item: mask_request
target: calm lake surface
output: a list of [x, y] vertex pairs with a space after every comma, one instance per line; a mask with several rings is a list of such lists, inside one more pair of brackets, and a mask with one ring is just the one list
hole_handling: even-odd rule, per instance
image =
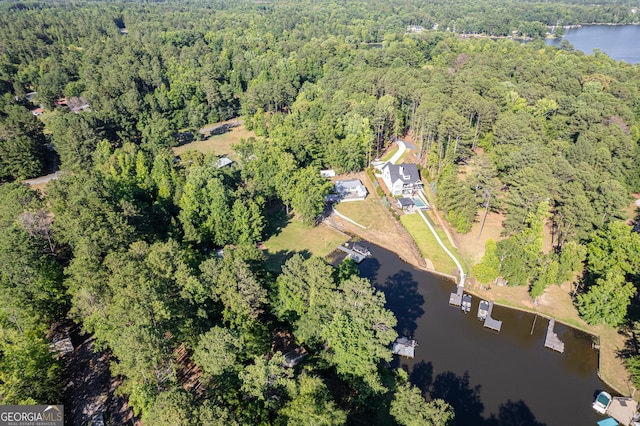
[[[636, 64], [640, 63], [640, 25], [585, 25], [579, 28], [567, 29], [564, 32], [564, 38], [572, 44], [576, 49], [588, 54], [592, 54], [593, 50], [597, 48], [612, 58], [618, 61], [624, 61], [631, 64]], [[546, 44], [553, 45], [559, 45], [562, 39], [548, 39]]]
[[420, 346], [416, 348], [416, 358], [412, 360], [394, 358], [392, 366], [405, 368], [410, 374], [411, 381], [428, 395], [445, 399], [455, 407], [457, 426], [517, 426], [594, 425], [601, 419], [591, 408], [594, 397], [601, 389], [611, 390], [599, 380], [596, 373], [598, 353], [591, 346], [591, 337], [558, 323], [554, 330], [565, 343], [565, 352], [561, 354], [543, 347], [548, 320], [538, 317], [532, 335], [533, 315], [495, 305], [492, 316], [503, 321], [501, 333], [485, 329], [476, 316], [479, 300], [474, 296], [472, 311], [466, 315], [459, 309], [448, 305], [449, 294], [456, 289], [454, 282], [417, 269], [401, 261], [396, 254], [368, 243], [373, 256], [359, 265], [361, 275], [370, 279], [375, 286], [386, 294], [387, 307], [393, 311], [398, 319], [397, 333], [415, 337]]

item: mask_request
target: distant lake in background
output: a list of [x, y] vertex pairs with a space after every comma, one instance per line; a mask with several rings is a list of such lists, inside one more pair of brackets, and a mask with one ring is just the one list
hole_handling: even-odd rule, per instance
[[[640, 25], [584, 25], [579, 28], [564, 29], [564, 38], [573, 45], [575, 49], [590, 55], [594, 49], [600, 49], [601, 51], [617, 61], [624, 61], [630, 64], [640, 64]], [[562, 39], [548, 39], [546, 44], [557, 46], [561, 43]]]

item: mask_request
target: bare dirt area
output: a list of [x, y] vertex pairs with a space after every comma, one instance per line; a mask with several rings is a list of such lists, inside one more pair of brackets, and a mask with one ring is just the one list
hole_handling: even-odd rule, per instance
[[482, 226], [482, 218], [484, 211], [482, 210], [478, 212], [479, 221], [474, 223], [470, 232], [466, 234], [461, 234], [451, 230], [454, 240], [457, 244], [459, 251], [470, 266], [479, 262], [484, 254], [486, 242], [491, 239], [497, 242], [504, 238], [500, 235], [502, 231], [502, 223], [504, 219], [504, 215], [492, 212], [488, 213], [481, 235], [480, 230]]
[[140, 426], [141, 422], [133, 416], [132, 410], [128, 407], [126, 399], [113, 393], [120, 383], [118, 379], [111, 378], [109, 367], [111, 356], [108, 352], [96, 352], [94, 346], [94, 338], [75, 329], [70, 335], [75, 348], [74, 352], [67, 356], [64, 369], [64, 381], [66, 385], [64, 391], [65, 419], [65, 425], [72, 426], [87, 425], [96, 414], [103, 413], [106, 424]]

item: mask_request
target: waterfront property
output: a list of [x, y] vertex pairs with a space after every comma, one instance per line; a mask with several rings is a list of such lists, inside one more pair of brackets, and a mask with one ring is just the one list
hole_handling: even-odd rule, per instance
[[353, 259], [357, 265], [358, 264], [361, 263], [364, 259], [371, 256], [369, 250], [364, 247], [357, 244], [353, 244], [350, 248], [348, 242], [343, 245], [337, 246], [338, 250], [345, 252], [349, 258]]
[[336, 180], [334, 183], [335, 194], [331, 194], [327, 196], [327, 200], [331, 202], [341, 202], [360, 201], [365, 199], [368, 193], [366, 188], [359, 179], [353, 179], [349, 180]]
[[417, 341], [406, 337], [400, 337], [396, 339], [393, 345], [393, 354], [408, 358], [415, 358], [415, 348], [417, 345]]
[[[358, 265], [362, 276], [371, 279], [376, 289], [385, 292], [386, 307], [394, 312], [398, 322], [395, 328], [399, 334], [416, 340], [420, 345], [413, 358], [395, 356], [391, 363], [392, 367], [406, 369], [411, 382], [431, 399], [454, 395], [450, 400], [456, 412], [456, 423], [462, 425], [521, 424], [554, 426], [575, 425], [595, 425], [604, 418], [589, 407], [598, 391], [613, 392], [597, 376], [598, 352], [592, 348], [592, 337], [556, 321], [555, 331], [564, 342], [567, 350], [560, 354], [548, 350], [543, 346], [547, 323], [532, 328], [535, 315], [495, 304], [491, 315], [503, 321], [500, 333], [488, 332], [476, 315], [461, 315], [457, 309], [450, 309], [446, 299], [455, 286], [451, 280], [413, 267], [399, 259], [397, 255], [372, 244], [367, 244], [373, 258]], [[476, 312], [481, 299], [473, 297], [472, 310]], [[516, 421], [504, 415], [517, 414]]]
[[382, 166], [382, 177], [384, 182], [392, 196], [411, 196], [421, 189], [423, 185], [416, 165], [405, 163], [397, 165], [388, 162]]

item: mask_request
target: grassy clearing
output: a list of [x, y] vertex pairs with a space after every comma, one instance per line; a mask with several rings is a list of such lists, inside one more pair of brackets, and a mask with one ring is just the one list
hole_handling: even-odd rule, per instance
[[313, 255], [321, 257], [325, 257], [335, 250], [337, 246], [349, 240], [349, 237], [330, 227], [323, 224], [313, 227], [308, 227], [298, 220], [294, 218], [287, 218], [283, 212], [278, 212], [275, 222], [278, 224], [276, 228], [271, 230], [272, 235], [268, 240], [264, 242], [264, 251], [267, 258], [267, 268], [275, 272], [279, 272], [282, 264], [295, 253], [300, 253], [305, 256], [309, 256]]
[[370, 195], [365, 200], [361, 201], [339, 203], [335, 207], [338, 212], [346, 216], [367, 228], [369, 228], [379, 222], [381, 217], [385, 216], [384, 207], [379, 200]]
[[[426, 225], [421, 217], [417, 214], [405, 215], [401, 216], [401, 222], [412, 237], [416, 243], [420, 251], [424, 257], [431, 260], [436, 270], [448, 274], [454, 274], [457, 268], [453, 261], [440, 246], [435, 238]], [[443, 234], [439, 237], [444, 238], [443, 242], [447, 237]]]
[[[230, 129], [224, 133], [214, 135], [203, 141], [196, 141], [173, 148], [175, 155], [179, 155], [188, 150], [194, 150], [199, 151], [205, 154], [210, 153], [220, 156], [225, 155], [234, 158], [234, 152], [231, 146], [239, 143], [242, 138], [247, 139], [250, 137], [255, 137], [255, 133], [246, 129], [243, 123]], [[206, 127], [201, 131], [221, 125], [230, 123], [229, 122], [217, 123]]]

